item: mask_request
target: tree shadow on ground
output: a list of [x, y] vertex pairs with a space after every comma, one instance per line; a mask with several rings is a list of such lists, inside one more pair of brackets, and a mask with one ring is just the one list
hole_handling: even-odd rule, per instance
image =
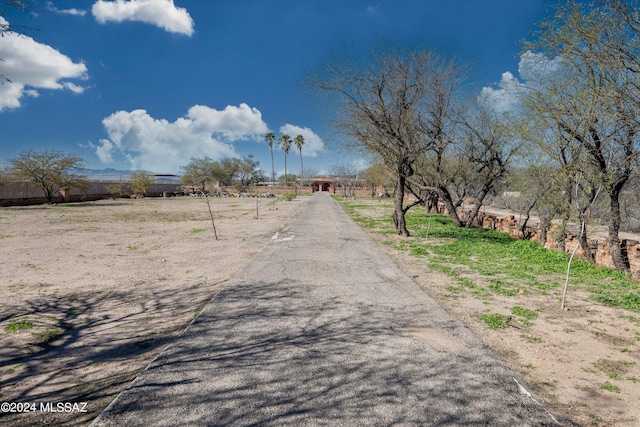
[[[331, 296], [318, 304], [308, 304], [305, 286], [292, 282], [279, 281], [235, 284], [221, 292], [179, 339], [120, 395], [111, 407], [96, 420], [96, 425], [174, 425], [178, 419], [184, 425], [249, 426], [353, 425], [382, 426], [468, 426], [487, 425], [498, 426], [557, 425], [547, 412], [528, 397], [522, 395], [508, 370], [485, 349], [459, 347], [460, 351], [443, 351], [413, 337], [415, 314], [428, 320], [429, 312], [413, 313], [409, 316], [393, 307], [382, 307]], [[461, 325], [449, 320], [423, 326], [447, 329], [455, 340]]]
[[[31, 425], [40, 422], [56, 425], [86, 425], [178, 334], [183, 330], [190, 320], [189, 314], [182, 320], [164, 324], [163, 313], [175, 310], [193, 313], [193, 305], [176, 303], [176, 294], [173, 290], [138, 293], [132, 292], [110, 292], [106, 295], [100, 292], [90, 291], [79, 293], [33, 298], [16, 305], [4, 305], [1, 320], [3, 329], [0, 333], [0, 388], [3, 401], [36, 403], [45, 402], [89, 402], [86, 408], [88, 412], [80, 414], [0, 413], [0, 424]], [[27, 319], [32, 327], [9, 333], [3, 328], [13, 319]], [[189, 290], [183, 290], [184, 301], [189, 301]], [[148, 313], [157, 313], [154, 317]]]

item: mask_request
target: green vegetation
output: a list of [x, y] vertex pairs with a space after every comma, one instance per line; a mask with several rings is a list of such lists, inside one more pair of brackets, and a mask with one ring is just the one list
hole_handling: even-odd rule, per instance
[[[413, 238], [399, 240], [389, 240], [384, 243], [423, 259], [427, 266], [457, 279], [459, 286], [450, 286], [450, 292], [459, 293], [466, 291], [479, 298], [486, 298], [492, 295], [500, 295], [519, 298], [521, 293], [534, 292], [545, 295], [552, 293], [558, 296], [566, 271], [568, 258], [566, 254], [544, 248], [536, 242], [515, 239], [505, 233], [479, 228], [455, 227], [450, 218], [443, 215], [428, 215], [420, 208], [414, 208], [406, 213], [407, 226]], [[604, 305], [621, 308], [640, 313], [640, 284], [625, 274], [608, 268], [596, 267], [583, 260], [573, 260], [570, 281], [572, 287], [579, 287], [589, 292], [591, 299]], [[392, 210], [391, 201], [375, 201], [349, 200], [335, 197], [357, 223], [371, 232], [386, 235], [395, 234], [391, 214]], [[637, 317], [627, 317], [632, 322]], [[523, 316], [528, 322], [533, 319]]]
[[482, 317], [482, 319], [487, 325], [491, 329], [497, 330], [498, 329], [503, 329], [507, 327], [507, 317], [503, 315], [499, 314], [487, 314]]
[[9, 325], [5, 327], [5, 331], [8, 333], [14, 333], [20, 330], [33, 328], [34, 326], [35, 325], [28, 320], [26, 319], [12, 319], [9, 323]]
[[620, 388], [608, 382], [604, 382], [600, 387], [601, 389], [606, 390], [611, 392], [620, 393]]

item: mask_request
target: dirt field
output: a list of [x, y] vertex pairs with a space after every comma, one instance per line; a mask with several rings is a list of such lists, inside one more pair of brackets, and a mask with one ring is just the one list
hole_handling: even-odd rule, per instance
[[[2, 282], [0, 289], [0, 402], [29, 403], [30, 413], [0, 413], [0, 424], [16, 425], [63, 424], [67, 426], [87, 425], [181, 331], [238, 270], [250, 260], [297, 209], [301, 200], [275, 202], [271, 199], [259, 199], [259, 220], [255, 219], [256, 199], [211, 199], [219, 241], [215, 240], [206, 204], [202, 199], [183, 197], [179, 198], [104, 201], [47, 206], [0, 208], [0, 267]], [[73, 412], [54, 413], [58, 403], [79, 403], [62, 408]], [[40, 411], [41, 402], [48, 412]]]
[[[188, 198], [103, 201], [53, 206], [0, 208], [0, 270], [3, 274], [0, 289], [0, 402], [36, 404], [37, 411], [24, 414], [0, 413], [0, 425], [87, 425], [191, 320], [228, 280], [254, 256], [295, 211], [302, 201], [276, 202], [260, 200], [259, 220], [255, 219], [255, 199], [211, 199], [220, 240], [215, 240], [206, 206], [203, 200]], [[532, 389], [581, 424], [603, 426], [638, 426], [640, 415], [640, 314], [595, 305], [582, 290], [570, 290], [569, 311], [560, 311], [558, 294], [542, 295], [529, 291], [515, 297], [519, 304], [535, 308], [539, 315], [529, 327], [516, 318], [506, 330], [490, 331], [478, 316], [488, 311], [509, 314], [515, 298], [497, 295], [482, 299], [466, 294], [452, 295], [447, 289], [451, 278], [426, 269], [424, 261], [382, 245], [403, 269], [451, 312], [472, 327], [486, 344], [497, 350]], [[41, 406], [58, 410], [57, 403], [88, 404], [68, 407], [71, 413], [41, 412]]]

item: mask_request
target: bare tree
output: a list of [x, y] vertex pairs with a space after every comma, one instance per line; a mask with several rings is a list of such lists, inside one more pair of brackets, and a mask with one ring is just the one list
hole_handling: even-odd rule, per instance
[[344, 198], [350, 197], [354, 197], [357, 186], [359, 174], [360, 172], [358, 167], [355, 162], [344, 161], [334, 164], [331, 168], [331, 175], [336, 187], [342, 188]]
[[[416, 179], [412, 180], [412, 190], [417, 197], [427, 200], [434, 197], [434, 192], [443, 203], [454, 225], [468, 227], [472, 225], [487, 196], [499, 181], [506, 176], [512, 157], [522, 145], [511, 130], [512, 126], [506, 117], [479, 103], [475, 103], [458, 113], [455, 120], [448, 119], [449, 123], [435, 143], [431, 145], [418, 171]], [[459, 216], [458, 208], [468, 199], [472, 207], [464, 219]]]
[[346, 138], [345, 146], [376, 154], [395, 175], [394, 207], [393, 218], [397, 234], [409, 237], [405, 219], [405, 212], [416, 203], [404, 206], [406, 180], [413, 175], [416, 162], [424, 155], [431, 144], [438, 139], [442, 131], [440, 124], [443, 116], [447, 115], [451, 100], [461, 81], [462, 71], [455, 61], [447, 60], [431, 51], [423, 50], [408, 51], [384, 45], [367, 55], [351, 51], [325, 62], [321, 71], [310, 78], [309, 84], [335, 100], [338, 113], [335, 123]]

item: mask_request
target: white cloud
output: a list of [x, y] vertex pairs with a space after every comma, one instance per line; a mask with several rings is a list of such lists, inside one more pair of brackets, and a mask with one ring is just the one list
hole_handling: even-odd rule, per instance
[[47, 9], [55, 13], [61, 14], [65, 14], [77, 16], [85, 16], [87, 11], [85, 10], [73, 8], [69, 9], [59, 9], [50, 1], [48, 1], [46, 5]]
[[548, 77], [553, 73], [560, 71], [563, 65], [563, 59], [559, 57], [551, 59], [547, 58], [544, 54], [527, 51], [521, 55], [521, 57], [518, 68], [518, 72], [521, 78], [527, 81], [528, 85], [534, 85], [539, 82]]
[[[85, 63], [75, 63], [68, 57], [49, 46], [35, 41], [31, 37], [6, 32], [0, 39], [0, 74], [10, 81], [0, 85], [0, 110], [20, 107], [22, 96], [38, 97], [38, 89], [50, 89], [54, 90], [67, 89], [75, 93], [80, 93], [84, 92], [84, 87], [64, 80], [69, 79], [87, 79], [87, 69]], [[0, 27], [9, 23], [0, 16]]]
[[[301, 127], [289, 124], [286, 124], [280, 128], [279, 132], [282, 134], [286, 134], [290, 135], [292, 139], [301, 134], [304, 138], [304, 144], [302, 148], [302, 155], [315, 158], [320, 153], [324, 151], [325, 146], [321, 138], [310, 129], [305, 127]], [[297, 152], [297, 148], [295, 147]]]
[[521, 81], [510, 72], [504, 72], [500, 81], [496, 87], [485, 87], [481, 90], [480, 99], [485, 105], [490, 105], [495, 111], [502, 112], [509, 111], [517, 108], [520, 104], [519, 97], [527, 88], [535, 87], [541, 82], [549, 78], [551, 74], [562, 70], [563, 62], [562, 58], [558, 57], [551, 59], [542, 54], [529, 51], [522, 54], [518, 65], [518, 73]]
[[108, 164], [114, 163], [114, 153], [124, 157], [132, 169], [144, 169], [157, 172], [178, 172], [180, 167], [186, 165], [192, 157], [208, 156], [214, 159], [237, 156], [232, 142], [247, 139], [261, 140], [268, 129], [262, 118], [260, 111], [243, 103], [238, 106], [227, 106], [222, 111], [205, 106], [197, 105], [190, 108], [186, 116], [170, 122], [165, 119], [156, 119], [150, 116], [146, 110], [119, 111], [102, 120], [108, 135], [108, 139], [102, 139], [95, 149], [96, 154], [103, 163]]
[[132, 21], [138, 21], [154, 25], [167, 31], [191, 36], [194, 31], [194, 22], [186, 8], [176, 7], [173, 0], [117, 0], [113, 1], [99, 0], [94, 3], [91, 10], [98, 23]]
[[519, 104], [518, 96], [523, 87], [523, 85], [508, 71], [502, 74], [501, 80], [498, 84], [498, 88], [486, 87], [482, 88], [480, 96], [480, 102], [485, 105], [489, 106], [494, 110], [498, 112], [504, 112], [515, 109]]

